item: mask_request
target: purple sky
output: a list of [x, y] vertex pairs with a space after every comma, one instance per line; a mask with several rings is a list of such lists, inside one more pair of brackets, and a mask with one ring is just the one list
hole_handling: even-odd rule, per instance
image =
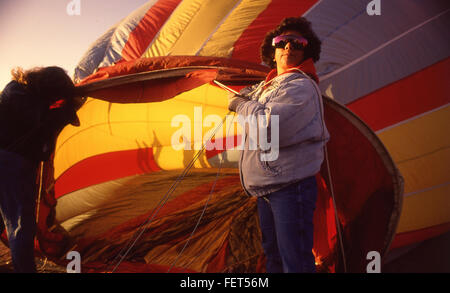
[[69, 16], [66, 11], [67, 6], [73, 0], [0, 0], [0, 92], [10, 80], [10, 70], [16, 66], [20, 66], [26, 69], [36, 66], [48, 66], [55, 65], [63, 67], [72, 77], [74, 68], [90, 45], [113, 25], [149, 0], [79, 0], [81, 9], [80, 15]]

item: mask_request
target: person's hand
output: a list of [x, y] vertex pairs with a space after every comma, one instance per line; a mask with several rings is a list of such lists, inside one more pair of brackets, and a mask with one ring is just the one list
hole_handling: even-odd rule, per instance
[[246, 96], [239, 94], [240, 95], [234, 94], [230, 94], [229, 98], [228, 96], [229, 102], [228, 109], [231, 111], [236, 112], [237, 107], [242, 103], [249, 101], [249, 98]]

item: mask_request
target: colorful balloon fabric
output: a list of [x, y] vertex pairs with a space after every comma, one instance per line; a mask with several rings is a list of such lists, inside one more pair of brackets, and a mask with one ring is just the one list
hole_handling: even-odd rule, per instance
[[[318, 270], [326, 272], [365, 272], [368, 251], [378, 251], [384, 257], [393, 249], [434, 237], [450, 230], [450, 199], [449, 138], [444, 131], [449, 122], [450, 37], [447, 30], [450, 25], [450, 3], [446, 0], [424, 1], [382, 1], [381, 15], [367, 15], [367, 1], [301, 0], [161, 0], [150, 1], [112, 27], [89, 48], [75, 70], [75, 79], [89, 97], [79, 111], [81, 127], [66, 127], [59, 137], [52, 166], [46, 164], [40, 202], [38, 239], [40, 252], [62, 261], [68, 249], [80, 251], [84, 271], [149, 272], [263, 272], [265, 268], [254, 198], [247, 197], [241, 189], [237, 165], [241, 131], [229, 117], [205, 150], [196, 158], [198, 150], [227, 114], [228, 93], [210, 81], [215, 78], [235, 88], [261, 81], [270, 69], [261, 64], [259, 48], [265, 35], [288, 16], [306, 16], [322, 42], [321, 58], [316, 64], [325, 105], [325, 119], [331, 134], [327, 159], [317, 177], [320, 189], [314, 221], [316, 230], [314, 250]], [[337, 214], [343, 233], [337, 231], [332, 192], [336, 200]], [[226, 151], [213, 148], [220, 142], [228, 147]], [[189, 172], [183, 176], [183, 170], [190, 167]]]

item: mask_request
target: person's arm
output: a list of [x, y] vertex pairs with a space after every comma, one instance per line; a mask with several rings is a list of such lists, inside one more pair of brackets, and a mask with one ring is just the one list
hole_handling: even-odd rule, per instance
[[230, 95], [229, 100], [229, 104], [228, 109], [231, 111], [236, 112], [236, 109], [239, 104], [244, 103], [252, 99], [252, 98], [251, 94], [255, 91], [258, 86], [258, 84], [254, 84], [256, 85], [249, 86], [244, 88], [240, 90], [239, 95], [233, 94]]
[[[319, 114], [317, 105], [318, 99], [315, 88], [311, 81], [307, 79], [295, 79], [284, 84], [270, 93], [266, 104], [262, 104], [254, 100], [250, 100], [239, 103], [236, 107], [236, 112], [245, 117], [251, 115], [257, 116], [262, 114], [266, 117], [268, 124], [267, 134], [270, 141], [271, 131], [278, 131], [279, 135], [279, 146], [284, 147], [302, 142], [311, 138], [311, 134], [301, 131]], [[272, 130], [270, 120], [276, 114], [279, 119], [279, 128]]]

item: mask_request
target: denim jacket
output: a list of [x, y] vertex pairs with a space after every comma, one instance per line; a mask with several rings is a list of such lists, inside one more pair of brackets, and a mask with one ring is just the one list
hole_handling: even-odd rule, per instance
[[[265, 117], [265, 124], [257, 127], [267, 127], [268, 142], [275, 137], [274, 131], [278, 131], [278, 150], [273, 147], [269, 150], [261, 148], [259, 143], [257, 148], [249, 148], [249, 130], [244, 127], [245, 138], [244, 149], [241, 153], [239, 164], [241, 182], [247, 194], [254, 196], [263, 196], [276, 191], [289, 184], [314, 175], [319, 172], [324, 158], [324, 146], [329, 139], [329, 134], [324, 122], [322, 100], [320, 91], [313, 80], [300, 72], [290, 72], [275, 77], [272, 81], [259, 83], [259, 85], [244, 89], [240, 92], [250, 99], [238, 105], [235, 112], [242, 117], [247, 117], [251, 115]], [[278, 118], [278, 128], [271, 125], [276, 114]], [[271, 152], [277, 154], [273, 159], [267, 159], [267, 155]]]

